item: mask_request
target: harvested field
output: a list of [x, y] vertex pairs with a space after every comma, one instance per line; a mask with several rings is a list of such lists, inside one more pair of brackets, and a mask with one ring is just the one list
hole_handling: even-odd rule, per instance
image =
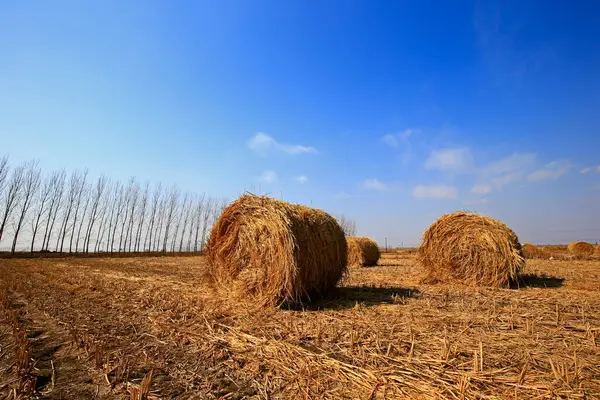
[[[600, 391], [600, 261], [528, 260], [519, 289], [477, 288], [454, 285], [419, 285], [422, 270], [416, 265], [414, 252], [383, 253], [377, 267], [355, 269], [332, 296], [301, 310], [278, 309], [231, 302], [208, 291], [203, 278], [207, 264], [204, 257], [9, 259], [0, 261], [0, 397], [35, 390], [35, 396], [47, 398], [150, 399], [166, 398], [191, 399], [284, 399], [351, 398], [361, 399], [518, 398], [598, 398]], [[28, 354], [31, 361], [16, 371], [17, 353]]]

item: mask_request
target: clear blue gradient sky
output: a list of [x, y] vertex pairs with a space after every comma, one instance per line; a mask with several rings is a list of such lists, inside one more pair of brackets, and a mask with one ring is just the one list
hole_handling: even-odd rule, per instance
[[8, 0], [0, 3], [0, 154], [9, 153], [12, 163], [37, 158], [45, 170], [88, 167], [92, 175], [103, 173], [114, 179], [138, 178], [232, 199], [244, 190], [252, 189], [354, 218], [360, 234], [393, 244], [416, 245], [423, 230], [441, 214], [460, 209], [474, 210], [504, 220], [524, 241], [545, 243], [600, 239], [600, 3], [596, 1], [471, 2], [467, 1], [337, 1], [319, 2], [297, 1], [76, 1], [32, 2]]

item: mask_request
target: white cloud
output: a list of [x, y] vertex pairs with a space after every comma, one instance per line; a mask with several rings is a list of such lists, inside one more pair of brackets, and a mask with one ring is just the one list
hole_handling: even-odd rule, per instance
[[501, 175], [517, 171], [523, 171], [531, 167], [535, 163], [536, 155], [532, 153], [513, 153], [513, 154], [497, 161], [491, 163], [483, 167], [482, 172], [488, 175]]
[[509, 156], [490, 163], [478, 169], [479, 181], [484, 182], [494, 187], [498, 190], [502, 190], [503, 186], [520, 181], [525, 177], [527, 172], [532, 168], [535, 163], [536, 155], [532, 153], [514, 153]]
[[302, 175], [294, 178], [297, 182], [301, 184], [306, 184], [304, 183], [308, 182], [308, 177], [304, 176], [306, 175]]
[[457, 191], [455, 187], [441, 184], [436, 185], [422, 185], [416, 186], [413, 190], [413, 196], [416, 198], [436, 198], [440, 199], [457, 198]]
[[260, 154], [264, 155], [271, 150], [281, 151], [290, 155], [309, 154], [314, 154], [319, 152], [315, 148], [301, 145], [296, 145], [282, 144], [278, 142], [272, 137], [264, 133], [260, 132], [254, 135], [247, 143], [248, 148]]
[[525, 174], [525, 171], [518, 171], [516, 172], [508, 173], [491, 179], [491, 183], [496, 186], [500, 191], [503, 186], [513, 183], [517, 182], [523, 178]]
[[418, 133], [420, 131], [413, 129], [406, 129], [400, 133], [390, 134], [384, 135], [381, 139], [382, 142], [394, 149], [399, 151], [402, 162], [405, 164], [409, 163], [413, 156], [412, 146], [410, 141], [410, 137]]
[[567, 161], [554, 161], [547, 164], [543, 167], [535, 171], [528, 175], [527, 179], [533, 182], [547, 180], [555, 180], [559, 178], [567, 172], [571, 168], [571, 164]]
[[394, 134], [389, 134], [385, 135], [381, 138], [382, 142], [383, 142], [391, 147], [396, 148], [400, 147], [401, 145], [409, 139], [409, 137], [416, 133], [416, 130], [412, 129], [407, 129], [402, 132]]
[[433, 151], [425, 163], [426, 169], [434, 169], [447, 172], [469, 172], [473, 167], [473, 158], [469, 149], [465, 147], [459, 147], [455, 148], [446, 148]]
[[384, 191], [388, 189], [388, 186], [384, 183], [381, 182], [377, 179], [367, 179], [361, 185], [363, 189], [368, 189], [373, 190]]
[[486, 198], [478, 198], [474, 199], [470, 199], [465, 201], [464, 204], [468, 206], [473, 206], [484, 205], [488, 203], [488, 199]]
[[488, 194], [492, 192], [492, 186], [487, 184], [476, 184], [471, 188], [471, 192], [476, 194], [480, 194], [483, 195]]
[[334, 198], [339, 199], [345, 199], [351, 197], [351, 195], [349, 193], [343, 191], [336, 193], [334, 196]]
[[600, 173], [600, 165], [595, 166], [587, 167], [580, 171], [580, 174], [586, 174], [590, 172]]
[[260, 175], [259, 180], [266, 183], [272, 183], [276, 181], [278, 177], [277, 178], [277, 174], [273, 171], [269, 170], [266, 170]]

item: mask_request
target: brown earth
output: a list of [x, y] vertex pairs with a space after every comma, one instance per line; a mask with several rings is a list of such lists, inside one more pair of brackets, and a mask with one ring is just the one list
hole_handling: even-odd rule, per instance
[[200, 399], [285, 398], [290, 399], [347, 398], [365, 399], [402, 398], [426, 399], [453, 398], [600, 398], [600, 261], [573, 260], [529, 260], [519, 289], [494, 289], [420, 284], [422, 272], [415, 264], [413, 252], [384, 253], [377, 267], [354, 270], [333, 295], [301, 310], [266, 309], [218, 297], [207, 288], [202, 276], [206, 266], [204, 257], [0, 259], [0, 397], [129, 399], [156, 398]]

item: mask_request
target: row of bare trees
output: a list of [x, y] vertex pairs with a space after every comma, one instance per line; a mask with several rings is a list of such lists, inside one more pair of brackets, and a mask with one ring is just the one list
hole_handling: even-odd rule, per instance
[[147, 182], [142, 184], [133, 177], [126, 183], [110, 180], [104, 176], [91, 180], [87, 170], [76, 170], [69, 174], [63, 169], [44, 175], [37, 161], [31, 161], [12, 167], [7, 155], [0, 159], [0, 246], [11, 251], [87, 253], [108, 252], [197, 252], [202, 250], [206, 242], [212, 225], [225, 205], [224, 201], [203, 194], [183, 193], [176, 187], [164, 188], [160, 183], [152, 186]]

